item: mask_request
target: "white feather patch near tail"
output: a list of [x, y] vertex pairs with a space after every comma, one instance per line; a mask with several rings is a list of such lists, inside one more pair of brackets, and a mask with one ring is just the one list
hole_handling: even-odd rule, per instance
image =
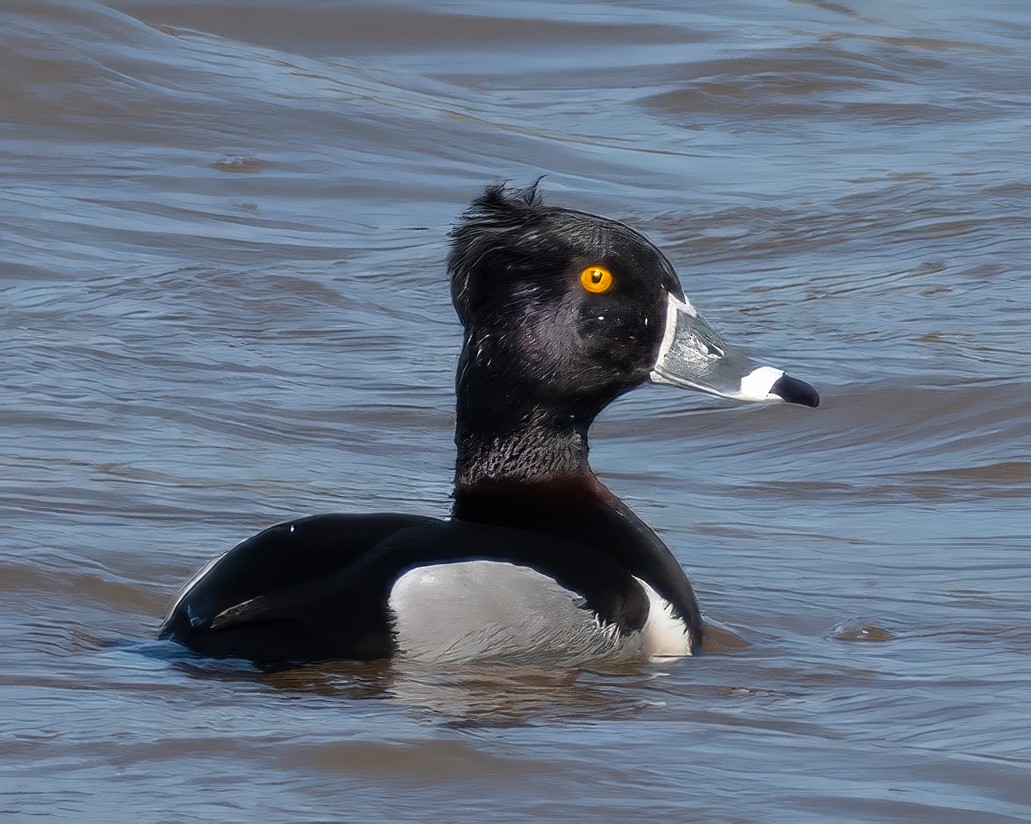
[[643, 650], [646, 656], [650, 659], [688, 656], [692, 654], [692, 640], [688, 629], [683, 620], [675, 616], [671, 604], [664, 599], [649, 585], [640, 579], [636, 579], [645, 591], [649, 600], [649, 614], [645, 625], [640, 632]]

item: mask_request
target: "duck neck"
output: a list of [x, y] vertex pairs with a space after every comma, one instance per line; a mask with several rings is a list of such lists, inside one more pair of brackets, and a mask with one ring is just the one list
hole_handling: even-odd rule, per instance
[[505, 374], [492, 367], [491, 359], [504, 361], [503, 353], [491, 352], [483, 341], [477, 342], [471, 334], [466, 341], [459, 365], [456, 390], [457, 401], [455, 442], [457, 449], [455, 480], [456, 497], [463, 490], [483, 485], [536, 485], [546, 481], [585, 481], [595, 478], [588, 463], [588, 428], [604, 404], [543, 399], [535, 385], [521, 378], [518, 372]]
[[[553, 534], [572, 535], [580, 530], [572, 525], [560, 525], [574, 513], [580, 513], [576, 521], [590, 520], [588, 514], [620, 503], [598, 480], [588, 464], [587, 422], [578, 423], [569, 419], [557, 421], [552, 417], [533, 410], [499, 426], [499, 418], [484, 417], [485, 412], [464, 416], [460, 402], [456, 434], [457, 454], [452, 516], [464, 521], [527, 529]], [[492, 423], [488, 431], [480, 429], [476, 424], [488, 420]]]
[[557, 416], [541, 409], [485, 409], [459, 402], [455, 439], [457, 450], [455, 480], [456, 495], [462, 490], [484, 485], [533, 485], [558, 479], [569, 482], [594, 480], [588, 461], [588, 429], [591, 421], [582, 421], [568, 415]]

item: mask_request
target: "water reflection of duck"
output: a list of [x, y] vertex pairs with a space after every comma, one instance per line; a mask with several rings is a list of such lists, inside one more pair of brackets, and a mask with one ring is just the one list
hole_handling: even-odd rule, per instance
[[757, 365], [725, 343], [691, 306], [669, 261], [648, 239], [623, 224], [574, 210], [543, 205], [536, 185], [520, 191], [493, 184], [474, 202], [454, 230], [449, 263], [453, 301], [465, 331], [457, 378], [456, 468], [453, 511], [450, 521], [402, 514], [318, 515], [272, 526], [211, 562], [184, 588], [160, 630], [162, 635], [208, 655], [244, 657], [264, 664], [405, 656], [432, 661], [545, 661], [634, 660], [690, 654], [700, 645], [703, 627], [692, 586], [669, 549], [627, 506], [598, 481], [588, 464], [588, 427], [613, 399], [650, 379], [745, 401], [781, 400], [816, 407], [820, 401], [814, 388], [773, 368]]

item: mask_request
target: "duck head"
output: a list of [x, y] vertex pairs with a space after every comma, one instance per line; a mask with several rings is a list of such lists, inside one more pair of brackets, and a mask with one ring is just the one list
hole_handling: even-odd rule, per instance
[[476, 199], [453, 231], [449, 268], [453, 301], [466, 333], [458, 376], [459, 409], [484, 414], [500, 414], [499, 420], [528, 415], [587, 424], [615, 397], [647, 381], [680, 386], [739, 401], [792, 403], [816, 407], [820, 397], [813, 387], [773, 367], [758, 364], [722, 339], [687, 299], [671, 262], [645, 236], [621, 223], [571, 209], [543, 205], [537, 185], [513, 190], [497, 183]]

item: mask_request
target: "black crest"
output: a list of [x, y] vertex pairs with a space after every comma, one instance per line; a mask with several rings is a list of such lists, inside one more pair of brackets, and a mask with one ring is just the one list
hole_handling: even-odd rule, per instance
[[508, 188], [504, 181], [487, 186], [483, 194], [474, 200], [450, 233], [452, 244], [448, 265], [453, 303], [463, 325], [470, 326], [484, 297], [477, 285], [477, 277], [497, 276], [510, 279], [532, 276], [540, 261], [562, 259], [570, 254], [570, 244], [551, 226], [557, 213], [568, 211], [544, 206], [540, 192], [539, 179], [525, 188]]

